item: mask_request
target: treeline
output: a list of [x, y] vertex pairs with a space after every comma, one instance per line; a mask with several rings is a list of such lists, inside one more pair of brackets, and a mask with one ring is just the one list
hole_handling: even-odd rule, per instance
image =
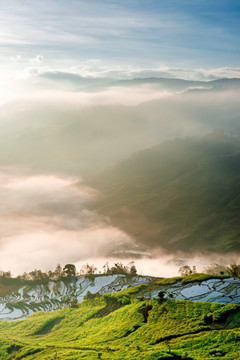
[[231, 264], [229, 267], [225, 267], [225, 271], [232, 277], [236, 278], [240, 278], [240, 265], [235, 264]]
[[[230, 266], [226, 266], [218, 264], [217, 264], [210, 266], [205, 269], [204, 273], [208, 274], [221, 275], [227, 275], [234, 278], [240, 278], [240, 265], [238, 264], [231, 264]], [[187, 265], [185, 265], [179, 268], [179, 272], [182, 276], [186, 276], [188, 275], [197, 273], [196, 265], [191, 267]]]
[[10, 271], [4, 271], [0, 270], [0, 281], [4, 282], [11, 279], [12, 281], [19, 282], [26, 282], [30, 281], [33, 282], [37, 282], [57, 281], [61, 280], [68, 279], [79, 276], [107, 275], [123, 274], [126, 275], [137, 275], [137, 270], [134, 261], [132, 261], [126, 265], [120, 262], [115, 263], [113, 266], [109, 266], [108, 262], [103, 266], [102, 271], [99, 271], [95, 265], [91, 265], [87, 264], [83, 265], [78, 272], [74, 264], [66, 264], [63, 268], [59, 263], [55, 269], [44, 272], [40, 269], [36, 269], [30, 272], [25, 272], [21, 275], [16, 276], [18, 277], [13, 277]]

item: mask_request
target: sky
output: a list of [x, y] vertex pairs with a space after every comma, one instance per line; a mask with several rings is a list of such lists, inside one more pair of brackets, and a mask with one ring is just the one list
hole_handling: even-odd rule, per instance
[[[239, 131], [239, 86], [232, 82], [229, 90], [222, 85], [218, 90], [213, 92], [211, 83], [134, 83], [134, 79], [159, 78], [177, 78], [205, 82], [223, 78], [240, 78], [240, 4], [238, 0], [121, 0], [67, 0], [0, 0], [0, 216], [0, 268], [15, 272], [29, 271], [36, 266], [46, 269], [52, 268], [59, 262], [73, 262], [79, 265], [92, 257], [99, 264], [119, 249], [119, 244], [129, 251], [141, 252], [134, 239], [120, 229], [113, 227], [110, 220], [87, 208], [92, 199], [102, 195], [84, 184], [84, 171], [99, 172], [138, 151], [157, 144], [165, 139], [206, 133], [216, 126], [216, 118], [223, 128]], [[137, 259], [142, 272], [151, 268], [149, 254], [142, 253], [142, 259]], [[176, 267], [170, 258], [166, 258], [164, 268], [168, 274], [176, 274]], [[151, 273], [157, 275], [159, 267], [159, 258], [153, 258]], [[131, 83], [118, 83], [127, 79]]]
[[167, 69], [194, 70], [201, 69], [206, 71], [228, 68], [230, 77], [236, 74], [234, 69], [239, 68], [240, 52], [239, 38], [240, 30], [239, 18], [240, 10], [239, 0], [212, 0], [208, 1], [174, 0], [165, 1], [159, 0], [129, 0], [117, 1], [111, 0], [101, 1], [71, 0], [67, 2], [63, 0], [45, 0], [38, 2], [31, 0], [0, 0], [0, 51], [1, 65], [0, 69], [3, 77], [24, 77], [47, 71], [57, 71], [61, 70], [78, 73], [87, 76], [106, 70], [111, 70]]
[[[121, 1], [109, 0], [104, 1], [94, 0], [89, 1], [83, 0], [44, 0], [37, 2], [33, 0], [0, 0], [0, 104], [17, 99], [21, 96], [27, 96], [39, 91], [39, 77], [53, 73], [64, 73], [66, 77], [73, 74], [89, 78], [103, 78], [126, 79], [148, 77], [160, 77], [207, 80], [225, 77], [229, 78], [240, 77], [240, 47], [239, 43], [240, 27], [239, 21], [240, 5], [238, 0], [212, 0], [208, 1], [174, 0], [165, 1], [159, 0], [125, 0]], [[49, 84], [40, 84], [41, 90], [49, 90]]]

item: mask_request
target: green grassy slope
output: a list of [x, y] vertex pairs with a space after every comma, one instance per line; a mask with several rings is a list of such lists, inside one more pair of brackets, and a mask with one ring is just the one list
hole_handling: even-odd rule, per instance
[[240, 173], [240, 141], [216, 132], [208, 137], [198, 140], [190, 139], [169, 141], [150, 149], [137, 153], [128, 159], [109, 169], [97, 177], [93, 178], [88, 181], [91, 185], [99, 189], [104, 194], [92, 205], [100, 212], [110, 217], [113, 223], [131, 234], [140, 244], [155, 247], [159, 246], [172, 251], [172, 249], [187, 251], [191, 252], [201, 250], [220, 252], [240, 251], [240, 224], [239, 220], [240, 210], [240, 189], [239, 185]]
[[240, 349], [239, 341], [240, 337], [240, 306], [168, 300], [159, 305], [157, 300], [143, 300], [131, 299], [127, 290], [114, 295], [106, 295], [86, 300], [77, 307], [46, 313], [42, 312], [36, 313], [25, 320], [13, 322], [0, 322], [0, 356], [1, 360], [20, 359], [37, 359], [41, 360], [66, 359], [70, 360], [85, 359], [146, 359], [150, 360], [165, 359], [239, 359]]

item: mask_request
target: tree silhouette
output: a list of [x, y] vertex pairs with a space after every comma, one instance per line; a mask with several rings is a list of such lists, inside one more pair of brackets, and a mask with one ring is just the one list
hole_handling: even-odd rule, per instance
[[63, 269], [63, 274], [67, 277], [72, 277], [76, 276], [76, 269], [75, 265], [71, 264], [66, 264]]

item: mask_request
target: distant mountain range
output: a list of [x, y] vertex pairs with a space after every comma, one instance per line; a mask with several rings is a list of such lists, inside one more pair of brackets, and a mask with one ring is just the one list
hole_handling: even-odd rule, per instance
[[54, 72], [46, 72], [40, 75], [38, 79], [45, 79], [50, 81], [53, 83], [60, 83], [64, 82], [64, 86], [67, 83], [76, 91], [80, 89], [87, 89], [93, 91], [96, 86], [98, 90], [100, 87], [119, 86], [133, 86], [147, 84], [157, 85], [166, 89], [170, 90], [181, 91], [185, 90], [189, 87], [207, 87], [212, 89], [221, 88], [227, 88], [240, 89], [240, 78], [225, 78], [213, 80], [206, 81], [196, 80], [188, 80], [176, 78], [141, 77], [137, 78], [118, 80], [113, 78], [95, 77], [83, 77], [77, 74], [73, 73], [69, 73], [58, 71]]
[[157, 248], [162, 248], [171, 253], [181, 251], [192, 253], [203, 252], [215, 252], [220, 253], [240, 251], [240, 140], [235, 137], [225, 136], [222, 130], [215, 130], [211, 134], [200, 139], [189, 138], [166, 141], [158, 146], [136, 153], [126, 160], [107, 170], [98, 176], [88, 179], [88, 183], [101, 191], [102, 195], [93, 205], [99, 212], [109, 217], [113, 224], [121, 228], [133, 236], [140, 245], [146, 249]]
[[225, 78], [208, 81], [192, 80], [187, 80], [175, 78], [138, 78], [140, 79], [123, 80], [117, 81], [112, 84], [119, 86], [133, 86], [146, 84], [150, 84], [157, 85], [169, 90], [182, 91], [187, 90], [190, 88], [202, 88], [207, 90], [228, 89], [240, 89], [240, 78]]

